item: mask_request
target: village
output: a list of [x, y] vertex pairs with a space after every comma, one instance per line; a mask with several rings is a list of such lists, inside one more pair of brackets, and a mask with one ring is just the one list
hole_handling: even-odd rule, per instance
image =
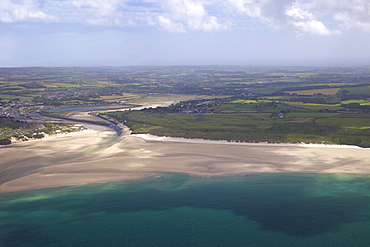
[[24, 119], [24, 115], [28, 113], [24, 112], [25, 108], [29, 108], [28, 109], [32, 108], [33, 111], [37, 110], [38, 111], [45, 109], [50, 108], [50, 106], [45, 106], [43, 102], [28, 102], [14, 101], [10, 101], [6, 103], [0, 103], [0, 117], [5, 117], [17, 119]]
[[47, 135], [57, 135], [57, 134], [73, 132], [81, 130], [82, 126], [75, 126], [42, 120], [35, 118], [30, 115], [30, 111], [35, 112], [50, 109], [52, 106], [45, 105], [41, 102], [30, 102], [10, 101], [12, 102], [2, 103], [0, 107], [0, 145], [8, 145], [14, 143], [43, 138]]

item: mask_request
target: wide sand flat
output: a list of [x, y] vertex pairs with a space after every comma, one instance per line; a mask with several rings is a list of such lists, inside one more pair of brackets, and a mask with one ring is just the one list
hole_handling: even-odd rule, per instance
[[231, 143], [216, 141], [192, 140], [177, 138], [158, 138], [146, 135], [125, 135], [118, 138], [114, 131], [104, 127], [81, 133], [76, 135], [46, 139], [38, 141], [21, 143], [0, 149], [0, 192], [19, 191], [54, 186], [137, 179], [160, 175], [169, 172], [185, 173], [202, 176], [212, 176], [253, 173], [274, 173], [278, 172], [333, 173], [370, 174], [370, 149], [343, 146], [303, 145], [277, 144], [261, 144]]

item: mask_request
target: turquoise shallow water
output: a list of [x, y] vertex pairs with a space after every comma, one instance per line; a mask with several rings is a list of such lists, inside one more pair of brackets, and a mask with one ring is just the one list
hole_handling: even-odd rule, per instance
[[198, 178], [180, 174], [170, 174], [160, 178], [139, 181], [55, 188], [0, 195], [0, 246], [369, 246], [370, 240], [370, 178], [365, 176], [303, 174], [258, 174], [243, 176], [212, 178]]

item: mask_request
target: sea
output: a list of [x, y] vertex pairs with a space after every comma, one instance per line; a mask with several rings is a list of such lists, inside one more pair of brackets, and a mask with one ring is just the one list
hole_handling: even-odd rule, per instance
[[359, 175], [289, 174], [250, 174], [237, 176], [199, 177], [182, 174], [170, 173], [143, 180], [48, 188], [14, 193], [0, 194], [0, 246], [8, 247], [15, 246], [141, 246], [210, 246], [214, 247], [249, 246], [370, 246], [370, 177]]

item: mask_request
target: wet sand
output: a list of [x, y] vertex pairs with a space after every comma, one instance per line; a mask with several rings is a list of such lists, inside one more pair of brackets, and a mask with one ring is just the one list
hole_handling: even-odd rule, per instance
[[301, 173], [334, 173], [357, 174], [370, 174], [370, 149], [364, 149], [356, 147], [340, 146], [277, 144], [264, 144], [230, 143], [221, 141], [191, 140], [179, 138], [171, 138], [155, 137], [148, 135], [125, 135], [118, 137], [114, 131], [106, 127], [89, 125], [89, 131], [72, 135], [15, 144], [9, 147], [0, 148], [0, 192], [20, 191], [48, 187], [125, 180], [131, 180], [163, 175], [169, 172], [185, 173], [200, 176], [215, 176], [258, 173], [292, 172]]

